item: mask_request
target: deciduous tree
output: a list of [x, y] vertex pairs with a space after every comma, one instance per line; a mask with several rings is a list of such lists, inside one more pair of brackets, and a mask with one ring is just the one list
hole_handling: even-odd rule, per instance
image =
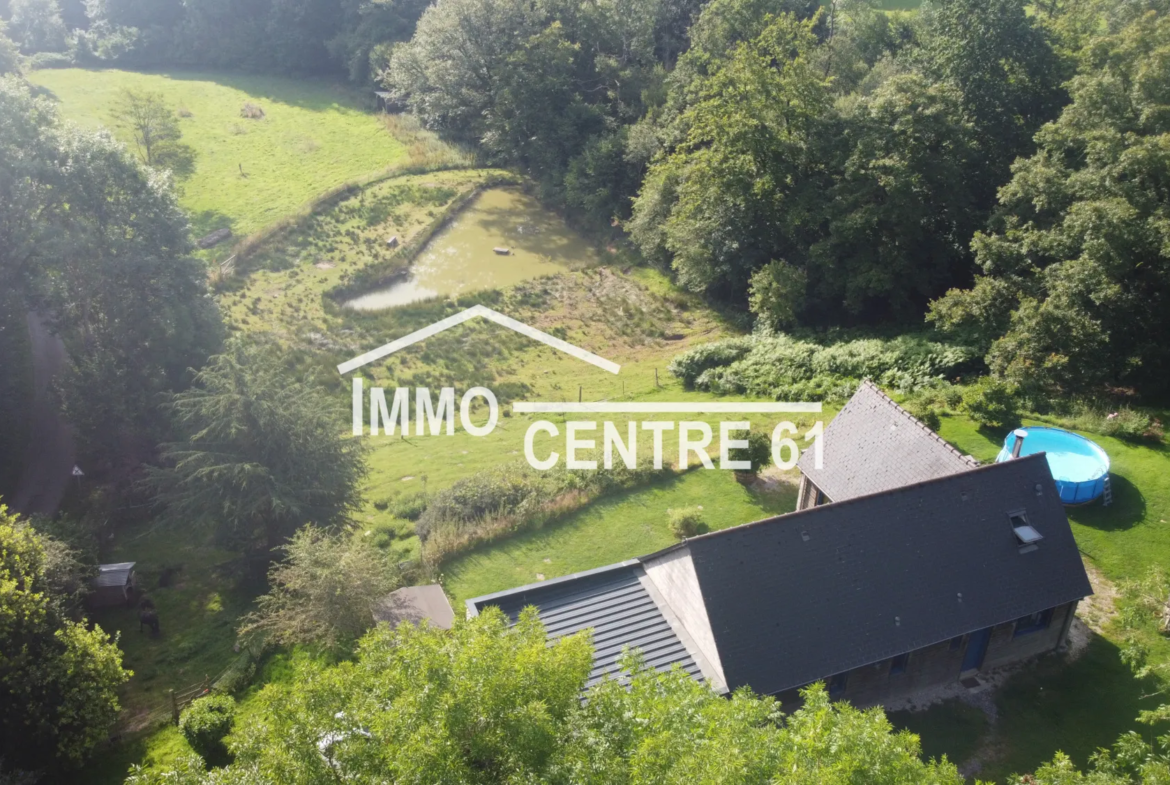
[[68, 597], [54, 592], [62, 578], [59, 546], [0, 506], [0, 759], [10, 766], [39, 769], [54, 760], [67, 767], [82, 762], [97, 743], [104, 739], [115, 721], [119, 708], [117, 690], [130, 674], [122, 668], [121, 654], [114, 641], [100, 629], [68, 618]]
[[626, 680], [607, 680], [580, 697], [592, 665], [590, 639], [585, 632], [549, 643], [534, 609], [524, 611], [514, 626], [495, 608], [448, 631], [404, 625], [393, 631], [383, 625], [363, 638], [356, 661], [332, 667], [304, 666], [290, 683], [266, 686], [229, 741], [236, 756], [234, 764], [208, 777], [185, 763], [176, 775], [136, 772], [129, 785], [274, 782], [311, 785], [337, 782], [519, 783], [776, 783], [857, 783], [957, 785], [963, 781], [952, 764], [921, 761], [917, 739], [907, 732], [894, 732], [879, 708], [863, 711], [829, 701], [822, 684], [806, 689], [804, 706], [785, 717], [774, 699], [757, 697], [745, 690], [724, 698], [679, 670], [662, 674], [645, 667], [639, 655], [631, 653], [622, 659]]
[[373, 612], [377, 603], [400, 584], [400, 577], [391, 554], [374, 546], [369, 538], [348, 532], [333, 534], [309, 524], [297, 531], [283, 548], [284, 558], [269, 571], [270, 592], [259, 599], [257, 610], [242, 619], [241, 635], [257, 635], [274, 643], [319, 645], [329, 649], [351, 644], [374, 625]]

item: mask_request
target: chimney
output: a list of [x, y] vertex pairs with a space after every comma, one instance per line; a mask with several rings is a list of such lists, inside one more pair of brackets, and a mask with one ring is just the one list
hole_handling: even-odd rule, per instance
[[1012, 458], [1017, 458], [1020, 456], [1024, 440], [1028, 434], [1026, 430], [1021, 428], [1013, 431], [1013, 435], [1015, 438], [1012, 451]]

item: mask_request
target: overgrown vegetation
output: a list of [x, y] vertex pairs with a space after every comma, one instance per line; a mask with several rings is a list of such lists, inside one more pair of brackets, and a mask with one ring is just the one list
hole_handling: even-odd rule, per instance
[[0, 506], [0, 658], [0, 777], [13, 770], [42, 770], [51, 763], [59, 770], [81, 765], [114, 724], [119, 708], [116, 690], [132, 674], [122, 669], [122, 655], [115, 642], [99, 627], [89, 628], [84, 621], [76, 621], [76, 594], [62, 591], [64, 584], [76, 584], [77, 565], [70, 559], [70, 553]]
[[[383, 625], [362, 640], [356, 662], [333, 667], [309, 666], [298, 673], [295, 684], [273, 684], [260, 693], [257, 706], [228, 740], [236, 761], [214, 777], [216, 782], [272, 781], [310, 783], [334, 781], [338, 770], [355, 780], [435, 778], [474, 784], [525, 781], [635, 783], [651, 770], [668, 782], [699, 782], [734, 769], [737, 781], [795, 783], [858, 779], [896, 783], [962, 783], [952, 763], [921, 761], [916, 737], [893, 731], [879, 708], [863, 711], [830, 701], [822, 685], [806, 689], [803, 708], [784, 716], [774, 701], [744, 691], [727, 700], [678, 670], [662, 674], [646, 667], [635, 653], [622, 659], [630, 684], [612, 678], [590, 689], [587, 702], [579, 699], [593, 663], [588, 632], [566, 637], [550, 645], [535, 611], [528, 609], [513, 628], [498, 609], [491, 608], [449, 632], [406, 624], [392, 631]], [[183, 761], [175, 773], [135, 772], [128, 785], [192, 785], [210, 780], [198, 767]]]
[[849, 340], [801, 339], [786, 335], [764, 335], [729, 339], [695, 348], [674, 358], [668, 369], [688, 387], [720, 394], [745, 394], [781, 400], [815, 400], [842, 401], [852, 394], [859, 380], [869, 378], [885, 386], [908, 391], [968, 372], [979, 365], [977, 355], [966, 347], [935, 342], [925, 337], [907, 335], [892, 339], [859, 339]]

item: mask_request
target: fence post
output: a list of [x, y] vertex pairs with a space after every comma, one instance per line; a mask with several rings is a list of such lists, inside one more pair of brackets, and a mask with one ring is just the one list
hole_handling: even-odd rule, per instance
[[659, 387], [658, 370], [656, 367], [654, 370], [655, 380], [655, 384], [656, 388]]
[[582, 402], [583, 388], [584, 387], [579, 385], [579, 403]]
[[174, 689], [170, 689], [169, 692], [173, 720], [176, 726], [179, 724], [180, 715]]

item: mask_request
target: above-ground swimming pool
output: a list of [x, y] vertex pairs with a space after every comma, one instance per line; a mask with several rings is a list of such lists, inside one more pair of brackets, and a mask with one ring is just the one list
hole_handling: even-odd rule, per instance
[[1077, 434], [1061, 429], [1045, 427], [1028, 427], [1009, 433], [995, 462], [1002, 462], [1012, 459], [1018, 432], [1026, 432], [1020, 452], [1021, 456], [1044, 452], [1063, 504], [1082, 504], [1097, 500], [1103, 493], [1110, 466], [1109, 458], [1103, 449], [1093, 442]]

